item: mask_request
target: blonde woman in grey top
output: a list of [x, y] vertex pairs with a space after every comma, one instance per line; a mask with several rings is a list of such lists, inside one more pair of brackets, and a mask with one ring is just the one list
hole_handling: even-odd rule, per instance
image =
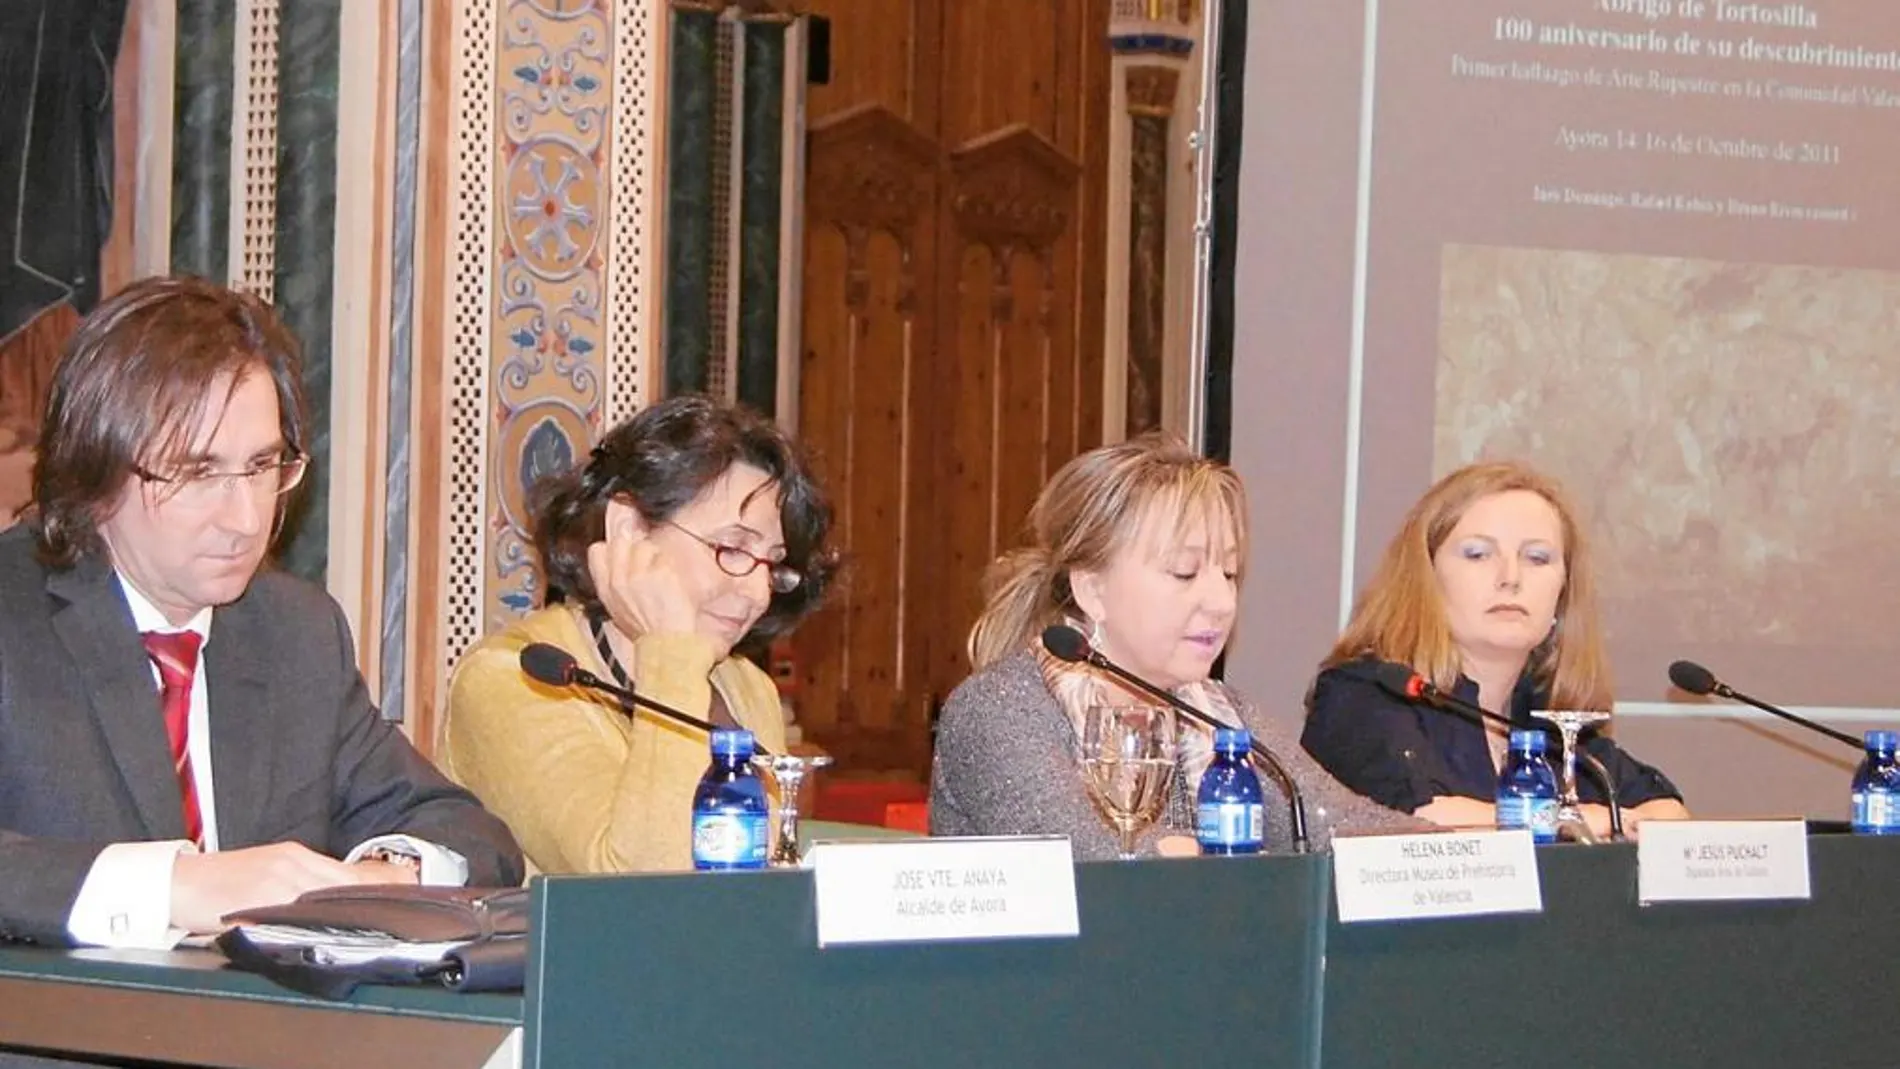
[[[1078, 859], [1108, 859], [1117, 855], [1117, 835], [1086, 793], [1077, 762], [1082, 712], [1095, 704], [1152, 704], [1152, 700], [1087, 665], [1064, 663], [1039, 648], [1039, 633], [1050, 624], [1073, 623], [1109, 659], [1225, 723], [1246, 728], [1279, 756], [1305, 796], [1311, 844], [1323, 848], [1336, 829], [1411, 830], [1425, 825], [1350, 792], [1302, 752], [1293, 729], [1282, 728], [1208, 673], [1232, 630], [1246, 549], [1245, 500], [1237, 475], [1225, 466], [1197, 455], [1176, 435], [1154, 434], [1083, 453], [1056, 473], [1029, 512], [1027, 546], [996, 560], [986, 578], [986, 609], [969, 637], [974, 674], [953, 692], [939, 722], [930, 801], [931, 831], [938, 835], [1066, 834]], [[1141, 853], [1193, 853], [1191, 799], [1212, 757], [1211, 734], [1185, 720], [1177, 725], [1178, 776], [1168, 812], [1138, 842]], [[1263, 776], [1268, 850], [1287, 850], [1292, 836], [1284, 796], [1272, 777]]]

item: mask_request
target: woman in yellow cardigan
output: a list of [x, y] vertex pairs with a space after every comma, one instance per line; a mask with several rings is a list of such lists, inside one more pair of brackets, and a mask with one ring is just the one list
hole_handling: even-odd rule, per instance
[[818, 606], [836, 565], [827, 545], [830, 508], [801, 451], [770, 420], [702, 396], [685, 396], [651, 406], [607, 434], [585, 465], [537, 485], [534, 539], [547, 584], [546, 606], [476, 645], [458, 664], [451, 685], [444, 766], [510, 826], [534, 866], [547, 873], [642, 871], [690, 868], [690, 799], [709, 758], [706, 734], [583, 690], [550, 688], [529, 680], [519, 668], [519, 651], [534, 641], [560, 646], [596, 675], [717, 724], [745, 727], [770, 751], [783, 749], [784, 725], [777, 691], [767, 674], [732, 650], [783, 634]]

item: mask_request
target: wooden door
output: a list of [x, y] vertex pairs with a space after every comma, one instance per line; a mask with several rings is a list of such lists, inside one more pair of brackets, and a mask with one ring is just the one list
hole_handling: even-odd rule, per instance
[[832, 20], [832, 78], [810, 92], [799, 432], [819, 454], [835, 497], [849, 574], [835, 602], [798, 633], [800, 723], [839, 759], [839, 774], [893, 772], [922, 776], [928, 764], [931, 711], [968, 672], [964, 641], [980, 604], [979, 584], [986, 564], [1016, 542], [1026, 511], [1048, 475], [1071, 456], [1099, 442], [1102, 430], [1104, 223], [1109, 101], [1108, 0], [818, 0], [810, 9]]

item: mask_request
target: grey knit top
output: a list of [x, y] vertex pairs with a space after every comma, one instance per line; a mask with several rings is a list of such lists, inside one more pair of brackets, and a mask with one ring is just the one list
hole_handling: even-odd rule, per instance
[[[1081, 776], [1075, 727], [1045, 683], [1035, 656], [1025, 649], [966, 679], [950, 696], [938, 724], [929, 805], [931, 833], [944, 835], [1067, 834], [1077, 860], [1112, 859], [1118, 855], [1117, 832], [1091, 800]], [[1312, 848], [1326, 848], [1336, 829], [1371, 832], [1425, 830], [1427, 823], [1383, 807], [1347, 789], [1304, 753], [1294, 731], [1282, 728], [1228, 688], [1228, 695], [1247, 729], [1278, 756], [1304, 797]], [[1282, 789], [1270, 775], [1262, 774], [1269, 853], [1291, 850], [1291, 823]], [[1193, 834], [1176, 806], [1141, 834], [1138, 852], [1154, 855], [1156, 840], [1167, 834]], [[1184, 723], [1178, 730], [1200, 730]]]

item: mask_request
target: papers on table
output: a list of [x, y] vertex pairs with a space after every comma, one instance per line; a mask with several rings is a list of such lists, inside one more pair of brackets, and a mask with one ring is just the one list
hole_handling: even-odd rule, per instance
[[244, 928], [245, 935], [253, 943], [266, 950], [301, 948], [312, 963], [322, 965], [354, 965], [377, 961], [397, 961], [420, 965], [440, 963], [450, 951], [465, 945], [467, 941], [421, 942], [402, 940], [381, 932], [327, 928], [311, 928], [281, 925], [249, 925]]

